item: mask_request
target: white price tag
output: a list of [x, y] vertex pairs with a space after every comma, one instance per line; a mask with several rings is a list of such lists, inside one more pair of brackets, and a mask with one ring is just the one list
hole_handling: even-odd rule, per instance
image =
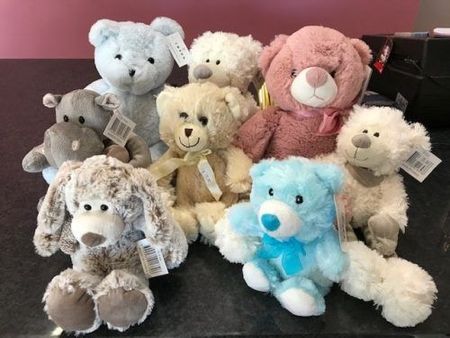
[[123, 147], [126, 143], [128, 139], [136, 125], [133, 121], [123, 115], [119, 111], [115, 111], [113, 115], [107, 125], [103, 133], [107, 137], [117, 144]]
[[402, 169], [410, 175], [420, 182], [423, 182], [428, 175], [443, 161], [429, 151], [420, 149], [421, 150], [415, 150], [405, 162], [401, 166]]
[[168, 274], [168, 270], [161, 250], [152, 246], [149, 241], [149, 240], [145, 238], [137, 242], [137, 247], [142, 266], [145, 274], [147, 278], [151, 278], [159, 276]]
[[405, 113], [408, 105], [408, 101], [402, 94], [398, 92], [395, 101], [395, 106], [400, 110]]
[[348, 240], [346, 228], [347, 228], [347, 221], [345, 213], [345, 206], [342, 204], [340, 199], [335, 195], [334, 196], [334, 201], [336, 213], [336, 225], [338, 233], [340, 243], [347, 242]]
[[202, 159], [198, 162], [197, 167], [198, 169], [201, 174], [208, 189], [211, 193], [217, 202], [218, 200], [219, 202], [221, 195], [222, 197], [222, 192], [216, 181], [216, 179], [213, 170], [207, 160], [208, 159]]
[[175, 33], [170, 35], [166, 37], [168, 43], [169, 49], [171, 53], [179, 67], [189, 64], [190, 60], [190, 56], [189, 51], [183, 40], [178, 32]]

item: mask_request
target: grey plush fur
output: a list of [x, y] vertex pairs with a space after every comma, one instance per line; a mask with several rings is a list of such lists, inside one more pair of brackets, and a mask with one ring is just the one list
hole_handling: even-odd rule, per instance
[[[72, 326], [68, 329], [80, 333], [92, 332], [104, 321], [109, 327], [122, 331], [135, 324], [141, 323], [152, 310], [154, 300], [143, 273], [136, 246], [136, 240], [146, 237], [154, 246], [161, 249], [168, 268], [176, 268], [187, 256], [187, 242], [184, 234], [167, 209], [154, 179], [147, 170], [133, 167], [110, 157], [100, 155], [89, 158], [83, 162], [64, 162], [55, 179], [49, 187], [38, 215], [38, 224], [34, 236], [34, 243], [37, 253], [43, 256], [50, 256], [59, 249], [71, 255], [73, 268], [63, 272], [51, 281], [44, 296], [45, 309], [51, 318], [60, 326], [64, 319], [52, 318], [60, 314], [54, 305], [59, 298], [81, 291], [85, 298], [93, 299], [95, 306], [95, 321], [87, 327]], [[122, 326], [107, 321], [98, 310], [98, 302], [101, 297], [112, 297], [117, 290], [127, 293], [131, 290], [136, 290], [145, 297], [147, 306], [145, 312], [133, 322], [128, 322]], [[105, 243], [91, 246], [84, 243], [86, 234], [99, 233], [107, 239]], [[108, 210], [100, 210], [99, 205], [108, 206]], [[86, 204], [93, 206], [87, 211]], [[115, 230], [120, 225], [120, 233]], [[101, 217], [96, 218], [99, 213]]]
[[148, 145], [152, 146], [159, 142], [159, 121], [155, 103], [155, 96], [161, 91], [164, 84], [172, 71], [174, 60], [169, 49], [166, 36], [178, 32], [183, 39], [184, 35], [183, 29], [177, 22], [169, 18], [159, 17], [154, 19], [150, 25], [142, 23], [126, 22], [120, 22], [104, 19], [97, 21], [91, 28], [88, 39], [95, 48], [95, 64], [101, 78], [86, 87], [99, 93], [113, 93], [119, 98], [122, 104], [120, 110], [123, 114], [131, 119], [137, 124], [134, 132], [144, 138]]
[[[28, 172], [39, 172], [50, 166], [57, 168], [65, 161], [81, 161], [94, 155], [102, 154], [104, 148], [112, 142], [103, 137], [103, 132], [109, 121], [115, 109], [119, 108], [120, 103], [117, 97], [111, 94], [100, 95], [95, 92], [87, 90], [75, 90], [64, 95], [46, 94], [43, 98], [43, 103], [46, 107], [55, 108], [56, 116], [56, 124], [52, 125], [44, 134], [44, 143], [32, 149], [24, 158], [22, 162], [23, 169]], [[151, 162], [150, 154], [145, 142], [141, 137], [133, 134], [129, 139], [125, 147], [130, 156], [130, 164], [136, 167], [147, 167]]]

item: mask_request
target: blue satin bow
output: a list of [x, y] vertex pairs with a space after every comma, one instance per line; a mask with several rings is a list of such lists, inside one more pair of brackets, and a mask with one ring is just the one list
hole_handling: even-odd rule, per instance
[[287, 275], [291, 275], [295, 274], [299, 272], [303, 269], [300, 259], [300, 255], [301, 253], [304, 257], [306, 254], [303, 244], [293, 237], [286, 241], [279, 241], [273, 238], [266, 234], [264, 234], [262, 240], [262, 244], [256, 255], [262, 259], [271, 259], [279, 257], [281, 254], [281, 263], [282, 267]]

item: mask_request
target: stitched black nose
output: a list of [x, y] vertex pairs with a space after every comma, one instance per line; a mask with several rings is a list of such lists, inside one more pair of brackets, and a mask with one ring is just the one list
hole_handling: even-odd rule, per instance
[[186, 128], [184, 129], [186, 137], [190, 137], [190, 136], [192, 133], [193, 129], [189, 128]]
[[134, 69], [130, 69], [132, 70], [129, 70], [129, 74], [131, 78], [132, 77], [134, 76], [136, 71]]

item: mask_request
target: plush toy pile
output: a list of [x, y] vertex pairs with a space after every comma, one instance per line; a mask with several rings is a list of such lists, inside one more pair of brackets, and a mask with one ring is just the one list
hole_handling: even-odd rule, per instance
[[[279, 35], [266, 47], [250, 36], [208, 31], [200, 35], [191, 45], [187, 84], [177, 88], [165, 84], [177, 59], [172, 38], [184, 39], [183, 28], [171, 18], [158, 17], [149, 24], [100, 19], [91, 28], [88, 39], [95, 48], [95, 64], [101, 79], [63, 95], [45, 94], [43, 104], [56, 110], [56, 122], [45, 131], [43, 141], [24, 157], [22, 165], [26, 172], [42, 172], [50, 187], [40, 204], [34, 242], [38, 255], [49, 256], [60, 250], [71, 257], [72, 265], [51, 280], [44, 294], [45, 312], [62, 329], [79, 334], [93, 332], [103, 323], [111, 329], [123, 331], [144, 321], [151, 313], [155, 302], [147, 280], [180, 265], [187, 256], [188, 245], [200, 235], [203, 242], [216, 246], [228, 261], [243, 264], [243, 278], [251, 289], [272, 294], [286, 310], [297, 316], [318, 316], [325, 312], [325, 296], [335, 282], [350, 296], [375, 303], [386, 320], [399, 327], [415, 326], [430, 316], [437, 291], [431, 275], [415, 264], [395, 256], [399, 232], [406, 229], [408, 200], [399, 169], [415, 150], [430, 150], [430, 140], [423, 125], [407, 123], [400, 111], [390, 108], [357, 106], [371, 59], [371, 51], [362, 40], [348, 38], [334, 29], [318, 26], [306, 26], [290, 35]], [[252, 92], [259, 89], [263, 77], [274, 106], [259, 108]], [[160, 263], [162, 273], [151, 274], [147, 265], [152, 258]], [[361, 231], [364, 241], [358, 241], [354, 230]], [[111, 128], [119, 135], [108, 134]], [[150, 151], [156, 155], [153, 164]]]

